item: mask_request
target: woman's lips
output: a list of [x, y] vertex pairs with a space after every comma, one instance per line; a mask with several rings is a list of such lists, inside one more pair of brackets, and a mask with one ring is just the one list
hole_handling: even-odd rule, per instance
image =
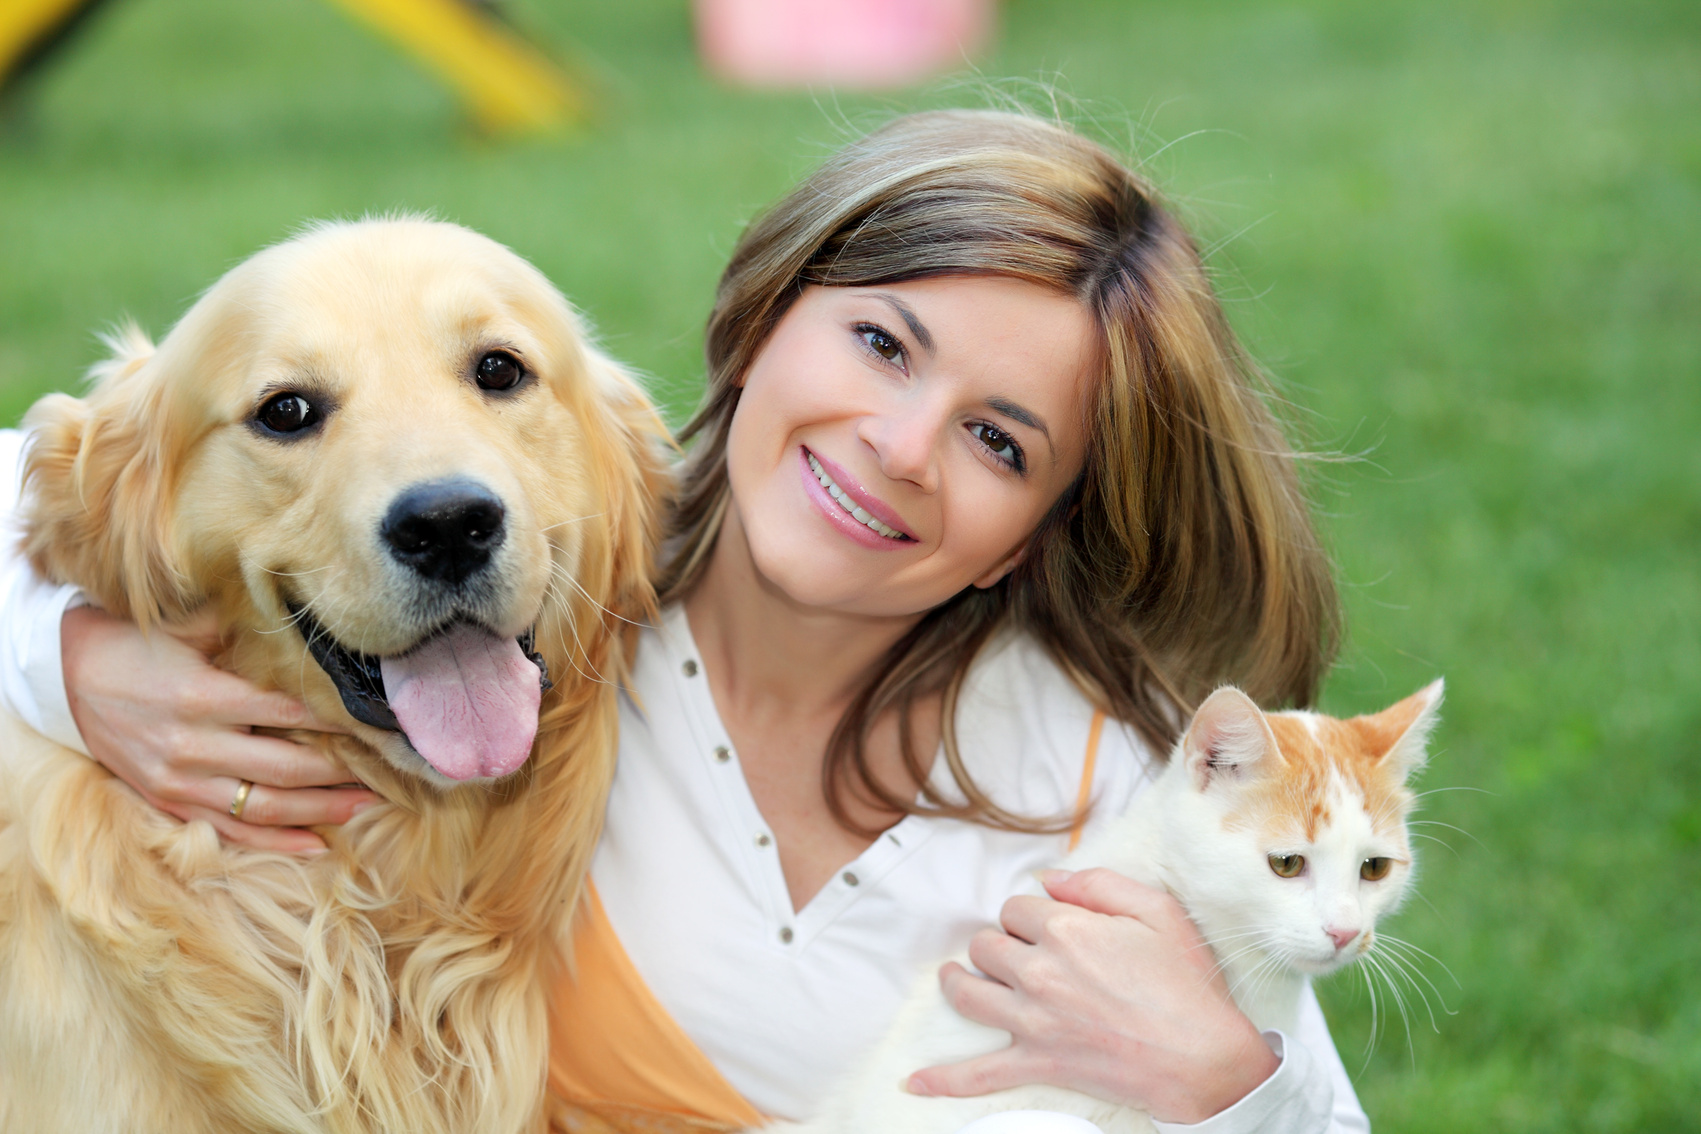
[[[862, 488], [840, 467], [801, 446], [799, 452], [799, 466], [806, 493], [822, 514], [846, 535], [867, 547], [890, 550], [915, 544], [915, 539], [897, 518], [893, 512]], [[812, 456], [852, 506], [860, 508], [872, 518], [897, 533], [897, 537], [882, 535], [859, 520], [831, 495], [810, 466]]]

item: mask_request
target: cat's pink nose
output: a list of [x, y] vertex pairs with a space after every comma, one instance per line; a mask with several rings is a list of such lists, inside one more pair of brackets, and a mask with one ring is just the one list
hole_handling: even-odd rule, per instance
[[1337, 950], [1344, 948], [1360, 935], [1361, 930], [1355, 928], [1348, 929], [1338, 928], [1326, 928], [1325, 932], [1332, 940]]

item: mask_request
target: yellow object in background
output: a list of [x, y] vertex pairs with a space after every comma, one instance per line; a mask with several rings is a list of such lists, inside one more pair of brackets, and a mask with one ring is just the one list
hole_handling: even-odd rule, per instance
[[[459, 94], [480, 129], [495, 134], [548, 131], [583, 121], [587, 107], [581, 91], [555, 64], [496, 19], [468, 0], [336, 0], [343, 8], [408, 51]], [[97, 6], [101, 0], [0, 0], [0, 87], [34, 60], [48, 53], [79, 18]]]
[[91, 0], [4, 0], [0, 5], [0, 81], [12, 73], [31, 49], [47, 40], [75, 18]]
[[336, 0], [342, 7], [408, 49], [461, 94], [480, 127], [493, 134], [554, 129], [582, 120], [586, 109], [582, 94], [557, 67], [505, 27], [462, 0]]

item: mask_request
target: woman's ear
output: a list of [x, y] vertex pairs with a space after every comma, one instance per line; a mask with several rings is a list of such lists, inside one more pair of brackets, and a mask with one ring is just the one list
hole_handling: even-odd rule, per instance
[[48, 578], [81, 586], [100, 607], [143, 625], [182, 618], [194, 605], [173, 549], [173, 483], [181, 456], [170, 441], [171, 424], [153, 346], [133, 324], [109, 340], [115, 356], [92, 371], [95, 385], [85, 400], [58, 393], [42, 398], [25, 416], [25, 426], [32, 431], [25, 468], [23, 549], [37, 569]]

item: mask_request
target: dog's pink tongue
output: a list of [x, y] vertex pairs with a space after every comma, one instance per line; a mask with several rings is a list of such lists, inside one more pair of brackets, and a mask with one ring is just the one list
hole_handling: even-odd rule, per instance
[[459, 623], [406, 656], [380, 659], [387, 701], [412, 746], [435, 770], [455, 780], [508, 775], [528, 757], [537, 730], [542, 678], [538, 667], [526, 657], [513, 637], [501, 638], [479, 627]]

